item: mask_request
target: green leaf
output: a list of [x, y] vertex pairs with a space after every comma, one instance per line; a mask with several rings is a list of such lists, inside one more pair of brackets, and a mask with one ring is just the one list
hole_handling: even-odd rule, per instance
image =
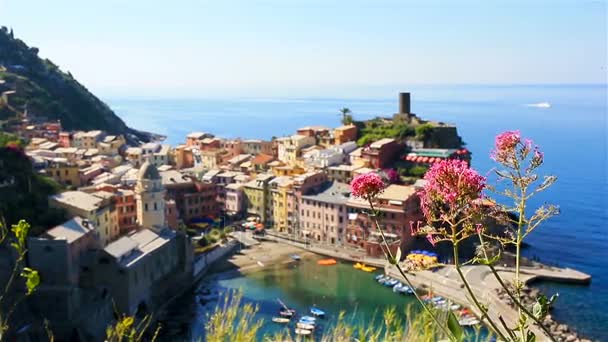
[[26, 295], [31, 295], [37, 288], [40, 284], [40, 277], [38, 271], [35, 270], [27, 267], [25, 267], [21, 273], [20, 276], [24, 278], [26, 280], [26, 284], [27, 291]]
[[526, 342], [535, 342], [536, 340], [536, 336], [533, 332], [529, 331], [528, 331], [526, 339]]
[[458, 320], [452, 311], [450, 311], [448, 315], [448, 319], [447, 322], [449, 331], [453, 334], [457, 341], [463, 341], [464, 339], [464, 332], [458, 321]]

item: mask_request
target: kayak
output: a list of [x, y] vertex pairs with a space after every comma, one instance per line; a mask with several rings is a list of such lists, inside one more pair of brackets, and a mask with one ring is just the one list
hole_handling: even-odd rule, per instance
[[365, 266], [361, 267], [361, 271], [362, 270], [366, 272], [372, 272], [376, 270], [378, 268], [374, 267], [368, 266]]
[[311, 322], [315, 322], [316, 320], [316, 318], [311, 316], [303, 316], [300, 318], [300, 322], [308, 321]]
[[365, 265], [360, 263], [356, 263], [356, 264], [352, 266], [356, 269], [363, 269], [361, 268], [365, 267]]

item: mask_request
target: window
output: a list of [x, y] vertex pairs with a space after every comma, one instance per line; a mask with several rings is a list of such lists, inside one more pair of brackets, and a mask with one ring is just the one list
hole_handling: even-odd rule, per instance
[[154, 210], [157, 211], [158, 210], [157, 203], [158, 202], [154, 202]]
[[148, 203], [145, 203], [144, 205], [145, 211], [148, 211]]

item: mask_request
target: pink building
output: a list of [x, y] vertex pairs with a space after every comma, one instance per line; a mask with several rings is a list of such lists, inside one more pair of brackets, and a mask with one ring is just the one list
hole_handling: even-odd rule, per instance
[[[376, 209], [382, 213], [381, 225], [386, 236], [395, 250], [399, 245], [405, 251], [409, 250], [413, 241], [411, 236], [410, 223], [422, 220], [422, 214], [419, 203], [419, 198], [416, 193], [416, 189], [412, 186], [390, 185], [383, 193], [378, 196], [376, 203]], [[356, 198], [350, 198], [347, 203], [349, 208], [348, 224], [346, 230], [346, 243], [366, 249], [368, 255], [377, 257], [383, 255], [382, 245], [379, 233], [376, 229], [373, 222], [366, 211], [370, 209], [366, 201]]]
[[300, 202], [300, 237], [307, 237], [314, 240], [334, 244], [341, 244], [344, 240], [344, 235], [346, 230], [348, 219], [347, 203], [350, 195], [350, 187], [347, 183], [329, 182], [324, 185], [324, 188], [315, 193], [302, 196]]

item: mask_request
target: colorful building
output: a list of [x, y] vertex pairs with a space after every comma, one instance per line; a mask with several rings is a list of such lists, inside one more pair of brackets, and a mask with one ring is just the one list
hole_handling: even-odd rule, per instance
[[321, 190], [314, 193], [302, 196], [300, 202], [300, 237], [306, 237], [316, 241], [334, 244], [340, 244], [343, 242], [348, 220], [348, 216], [347, 203], [350, 196], [350, 187], [348, 184], [336, 182], [326, 182]]
[[245, 205], [247, 213], [251, 215], [255, 215], [260, 218], [262, 223], [268, 223], [272, 218], [272, 207], [271, 198], [269, 190], [269, 182], [275, 177], [270, 174], [260, 174], [254, 179], [244, 184], [243, 190], [245, 197]]
[[[413, 241], [411, 237], [410, 222], [416, 222], [423, 219], [416, 188], [412, 186], [390, 185], [377, 197], [375, 209], [379, 210], [382, 216], [381, 224], [386, 237], [390, 240], [392, 246], [396, 249], [399, 245], [404, 250], [408, 250]], [[354, 246], [364, 248], [369, 255], [377, 257], [383, 255], [382, 244], [379, 233], [376, 229], [372, 220], [367, 213], [370, 209], [368, 202], [358, 198], [350, 198], [347, 203], [349, 210], [348, 225], [346, 231], [346, 242]]]
[[288, 176], [280, 176], [269, 181], [270, 192], [272, 199], [271, 201], [272, 205], [272, 215], [273, 213], [272, 223], [275, 229], [281, 232], [287, 231], [289, 225], [288, 218], [289, 214], [294, 210], [293, 205], [293, 201], [290, 201], [291, 194], [293, 190], [293, 185], [294, 183], [292, 178]]
[[361, 157], [369, 161], [370, 167], [374, 168], [378, 168], [382, 169], [388, 167], [395, 159], [399, 154], [401, 149], [401, 145], [394, 139], [385, 138], [374, 142], [365, 148], [361, 152]]

